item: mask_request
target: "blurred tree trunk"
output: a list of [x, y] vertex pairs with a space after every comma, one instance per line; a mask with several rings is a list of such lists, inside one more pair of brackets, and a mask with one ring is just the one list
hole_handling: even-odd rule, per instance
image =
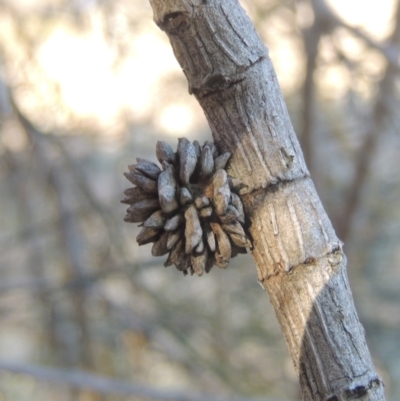
[[[395, 111], [393, 106], [396, 89], [396, 81], [398, 78], [398, 69], [392, 64], [388, 62], [381, 81], [380, 82], [376, 102], [372, 113], [373, 117], [372, 122], [366, 130], [364, 141], [359, 151], [356, 163], [354, 176], [349, 186], [344, 208], [338, 220], [338, 230], [339, 234], [344, 241], [349, 237], [357, 211], [362, 201], [362, 193], [369, 176], [372, 164], [378, 143], [380, 137], [384, 131], [384, 127], [387, 122]], [[396, 46], [400, 45], [400, 1], [398, 1], [395, 9], [394, 18], [395, 23], [393, 31], [387, 41], [390, 44]]]
[[222, 152], [232, 152], [230, 174], [241, 182], [240, 193], [246, 209], [248, 229], [253, 238], [253, 256], [256, 261], [259, 281], [270, 296], [297, 371], [305, 400], [331, 401], [354, 400], [384, 400], [383, 383], [375, 372], [365, 340], [363, 330], [356, 313], [346, 274], [346, 259], [342, 251], [342, 243], [337, 237], [315, 191], [285, 105], [267, 50], [261, 42], [252, 24], [236, 0], [150, 0], [157, 25], [168, 34], [176, 56], [189, 82], [189, 92], [195, 95], [205, 113], [217, 145]]

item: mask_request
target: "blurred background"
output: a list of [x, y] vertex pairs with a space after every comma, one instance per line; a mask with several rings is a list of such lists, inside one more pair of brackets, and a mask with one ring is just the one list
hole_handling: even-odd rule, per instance
[[[138, 156], [155, 161], [155, 143], [163, 139], [175, 147], [179, 136], [203, 140], [212, 138], [201, 109], [188, 93], [186, 81], [172, 53], [166, 36], [153, 24], [149, 0], [0, 0], [0, 401], [33, 401], [62, 400], [95, 401], [151, 400], [198, 401], [240, 397], [244, 400], [300, 400], [299, 386], [278, 325], [266, 294], [258, 287], [253, 259], [248, 255], [235, 258], [226, 272], [215, 268], [205, 277], [185, 277], [173, 268], [163, 269], [163, 258], [150, 258], [150, 246], [136, 246], [137, 227], [123, 222], [126, 206], [119, 203], [124, 189], [131, 186], [122, 175]], [[358, 310], [377, 369], [386, 382], [387, 399], [400, 401], [400, 0], [242, 0], [270, 52], [297, 133], [322, 201], [345, 247], [349, 262], [349, 275]]]

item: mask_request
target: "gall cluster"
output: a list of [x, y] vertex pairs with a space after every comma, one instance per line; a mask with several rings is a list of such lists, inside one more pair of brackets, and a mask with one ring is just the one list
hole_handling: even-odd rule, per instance
[[124, 192], [126, 197], [122, 202], [129, 205], [125, 218], [126, 222], [139, 223], [142, 228], [137, 237], [138, 245], [153, 243], [152, 256], [168, 255], [165, 266], [175, 265], [177, 269], [185, 274], [189, 272], [200, 276], [205, 272], [209, 272], [213, 265], [226, 269], [231, 258], [240, 253], [246, 253], [246, 248], [251, 247], [251, 243], [244, 229], [245, 218], [242, 201], [235, 191], [235, 180], [229, 177], [225, 169], [231, 155], [227, 153], [220, 154], [212, 141], [206, 141], [202, 147], [197, 140], [192, 143], [187, 138], [180, 138], [176, 153], [167, 142], [159, 141], [156, 147], [156, 154], [161, 166], [145, 159], [137, 158], [137, 164], [128, 166], [129, 170], [125, 175], [128, 180], [136, 186]]

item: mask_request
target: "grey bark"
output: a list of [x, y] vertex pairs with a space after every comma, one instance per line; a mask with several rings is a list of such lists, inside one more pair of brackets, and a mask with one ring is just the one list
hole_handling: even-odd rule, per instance
[[383, 383], [376, 373], [365, 340], [364, 331], [358, 319], [346, 273], [346, 259], [342, 251], [342, 243], [337, 237], [316, 193], [290, 120], [271, 61], [251, 22], [236, 0], [150, 0], [157, 25], [168, 34], [175, 54], [189, 82], [189, 92], [195, 95], [205, 113], [219, 151], [232, 153], [229, 173], [241, 181], [240, 192], [247, 216], [247, 227], [253, 239], [252, 253], [257, 265], [258, 279], [270, 297], [299, 377], [304, 399], [321, 401], [364, 400], [384, 400]]

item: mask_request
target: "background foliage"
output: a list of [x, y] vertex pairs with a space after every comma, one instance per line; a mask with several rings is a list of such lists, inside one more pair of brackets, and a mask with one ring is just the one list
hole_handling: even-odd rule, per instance
[[[150, 258], [149, 247], [138, 248], [134, 240], [138, 228], [123, 222], [125, 207], [118, 202], [129, 185], [122, 174], [137, 156], [155, 160], [155, 142], [162, 139], [175, 146], [179, 136], [206, 140], [211, 136], [201, 109], [187, 92], [187, 83], [174, 58], [166, 37], [153, 23], [148, 0], [0, 0], [0, 318], [0, 400], [176, 400], [209, 400], [235, 396], [245, 399], [299, 399], [297, 380], [271, 306], [256, 281], [256, 271], [250, 256], [236, 258], [227, 271], [212, 270], [206, 277], [183, 277], [175, 269], [163, 269], [161, 259]], [[400, 123], [399, 119], [400, 19], [399, 0], [364, 1], [280, 0], [248, 0], [242, 2], [268, 46], [317, 189], [342, 241], [349, 259], [349, 274], [356, 303], [378, 371], [386, 382], [388, 399], [400, 399], [400, 206]]]

